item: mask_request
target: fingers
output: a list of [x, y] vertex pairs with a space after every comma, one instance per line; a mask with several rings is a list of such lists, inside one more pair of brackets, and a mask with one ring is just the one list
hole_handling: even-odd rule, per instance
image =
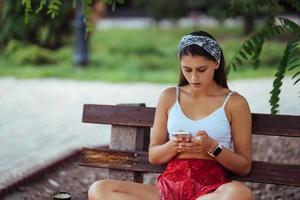
[[183, 141], [180, 141], [174, 142], [174, 148], [175, 148], [177, 152], [202, 152], [203, 150], [203, 146], [200, 145], [196, 143], [192, 142], [188, 142], [181, 140]]
[[194, 135], [197, 136], [206, 136], [208, 134], [204, 131], [199, 131]]
[[172, 142], [173, 142], [173, 146], [177, 153], [178, 152], [182, 152], [182, 147], [181, 142], [183, 142], [183, 139], [178, 137], [173, 137]]
[[203, 145], [199, 144], [199, 142], [192, 142], [194, 141], [187, 143], [183, 144], [184, 146], [184, 150], [192, 152], [202, 152], [203, 150]]
[[177, 136], [172, 138], [173, 146], [176, 152], [204, 152], [206, 148], [207, 138], [208, 136], [206, 132], [204, 131], [198, 131], [195, 135], [195, 137], [183, 137]]
[[172, 142], [173, 142], [173, 146], [176, 151], [177, 152], [181, 152], [186, 151], [186, 147], [190, 146], [190, 144], [188, 143], [190, 143], [192, 139], [190, 138], [177, 137], [173, 137]]

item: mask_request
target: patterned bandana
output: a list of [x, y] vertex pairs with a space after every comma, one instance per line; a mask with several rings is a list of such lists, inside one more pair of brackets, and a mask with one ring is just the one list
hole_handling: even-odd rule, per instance
[[210, 38], [204, 36], [186, 35], [184, 36], [183, 36], [179, 43], [178, 48], [178, 59], [180, 54], [180, 53], [182, 50], [184, 48], [190, 45], [195, 44], [201, 47], [210, 54], [216, 59], [218, 63], [220, 63], [221, 53], [221, 51], [217, 41]]

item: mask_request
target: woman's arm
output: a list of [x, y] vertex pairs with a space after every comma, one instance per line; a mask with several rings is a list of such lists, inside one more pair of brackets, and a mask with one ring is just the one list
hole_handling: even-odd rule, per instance
[[162, 164], [166, 163], [172, 159], [173, 157], [177, 155], [177, 151], [175, 146], [174, 144], [174, 140], [171, 140], [167, 141], [168, 137], [167, 125], [168, 111], [170, 105], [173, 105], [175, 98], [176, 100], [175, 93], [175, 88], [167, 88], [161, 95], [158, 102], [156, 109], [153, 127], [150, 137], [149, 154], [149, 162], [153, 164]]
[[234, 152], [224, 147], [220, 154], [215, 159], [220, 163], [226, 168], [236, 173], [241, 175], [245, 175], [249, 173], [251, 168], [252, 158], [252, 133], [251, 129], [252, 127], [251, 114], [247, 100], [243, 96], [237, 95], [233, 95], [229, 102], [228, 100], [229, 105], [228, 106], [230, 110], [231, 116], [231, 129], [234, 146], [235, 151]]

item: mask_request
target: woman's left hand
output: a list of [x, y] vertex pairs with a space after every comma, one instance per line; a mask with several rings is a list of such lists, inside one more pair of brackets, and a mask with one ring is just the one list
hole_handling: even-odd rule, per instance
[[205, 131], [198, 131], [194, 137], [193, 136], [190, 142], [185, 142], [181, 144], [180, 145], [183, 152], [205, 152], [210, 151], [217, 145], [217, 141], [210, 137], [208, 135]]

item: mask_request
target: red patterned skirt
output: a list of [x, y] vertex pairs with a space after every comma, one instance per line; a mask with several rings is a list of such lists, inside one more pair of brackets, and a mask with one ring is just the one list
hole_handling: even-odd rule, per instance
[[232, 181], [227, 178], [227, 174], [225, 168], [221, 166], [218, 162], [214, 160], [202, 159], [186, 158], [188, 159], [175, 159], [169, 162], [166, 169], [157, 179], [157, 185], [159, 189], [160, 193], [160, 200], [194, 200], [203, 195], [212, 192], [217, 189], [220, 185]]

